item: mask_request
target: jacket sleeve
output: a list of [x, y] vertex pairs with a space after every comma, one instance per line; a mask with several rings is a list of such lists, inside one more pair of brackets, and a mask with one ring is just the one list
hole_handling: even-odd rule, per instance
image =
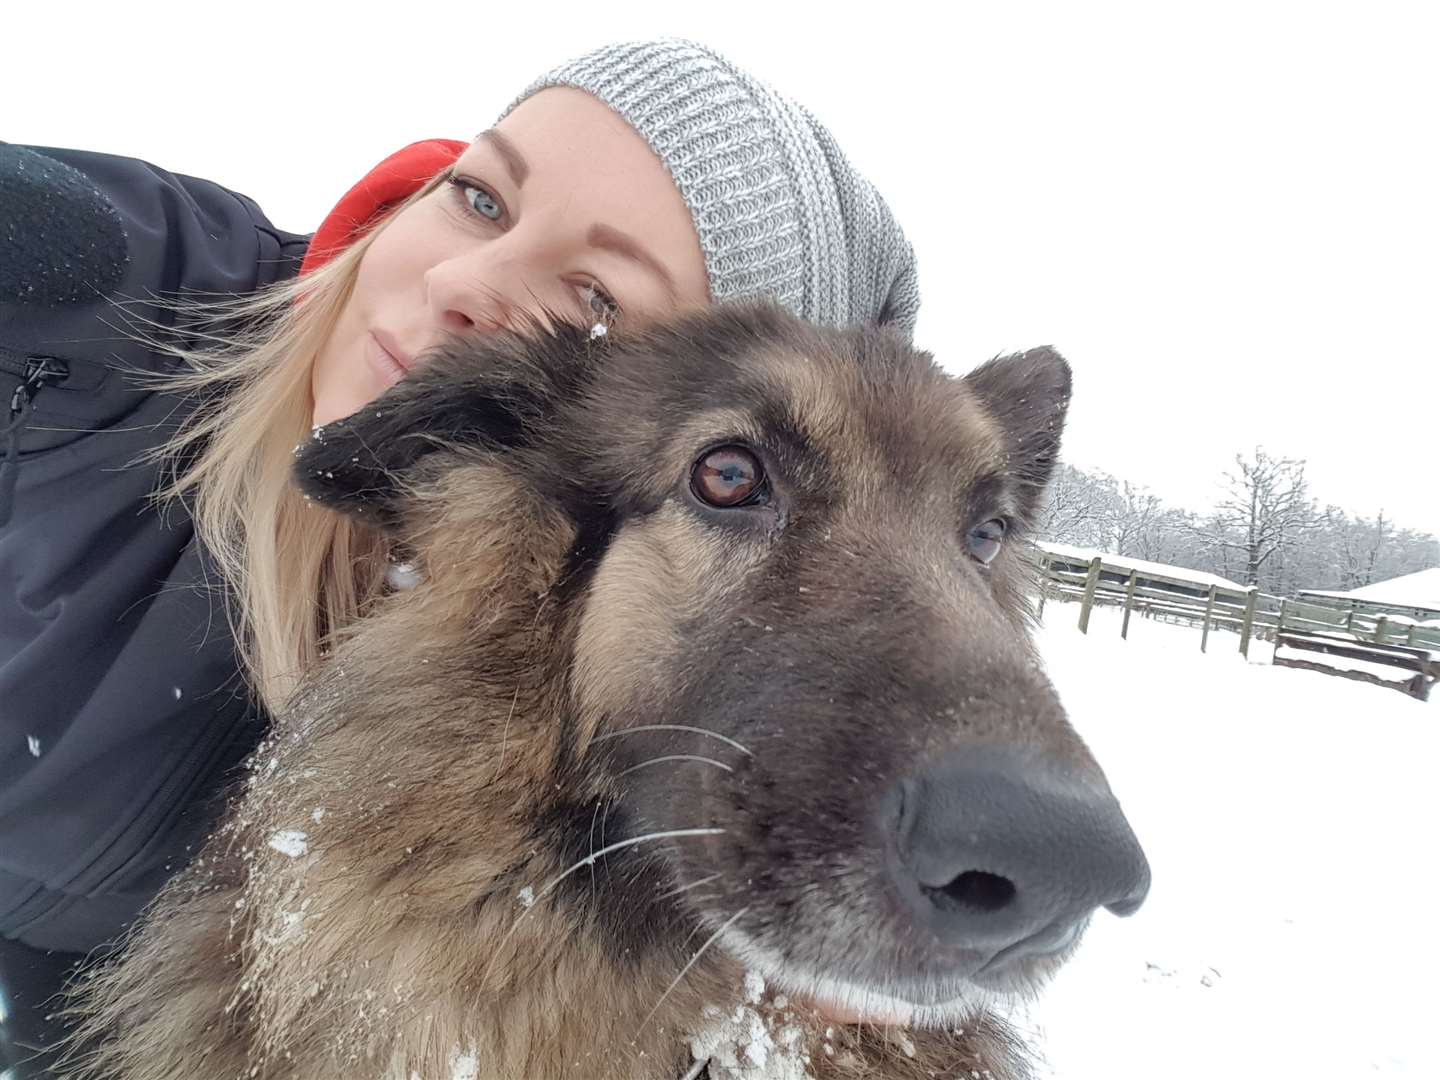
[[[309, 238], [274, 228], [253, 200], [208, 181], [169, 172], [133, 158], [75, 150], [31, 146], [14, 148], [75, 169], [113, 210], [123, 231], [123, 263], [117, 270], [111, 265], [104, 292], [76, 288], [75, 295], [58, 301], [0, 294], [0, 429], [15, 425], [19, 405], [30, 410], [18, 429], [18, 447], [0, 446], [0, 460], [23, 461], [27, 454], [48, 450], [121, 421], [145, 392], [125, 371], [163, 372], [175, 364], [173, 356], [147, 348], [127, 327], [172, 330], [175, 314], [148, 301], [157, 296], [208, 299], [247, 293], [296, 274]], [[62, 260], [75, 245], [76, 237], [45, 238], [26, 233], [17, 248], [25, 258]], [[13, 230], [28, 226], [13, 220], [25, 207], [0, 205], [0, 220]], [[0, 201], [8, 189], [0, 183]]]
[[[216, 588], [216, 572], [182, 504], [157, 512], [149, 500], [162, 478], [161, 464], [146, 453], [162, 444], [192, 404], [178, 395], [146, 389], [129, 372], [168, 370], [176, 361], [143, 345], [126, 327], [149, 320], [169, 328], [174, 316], [148, 301], [157, 294], [204, 296], [249, 292], [296, 272], [306, 239], [274, 229], [252, 201], [207, 181], [176, 175], [134, 159], [66, 150], [20, 148], [28, 176], [0, 174], [0, 281], [16, 285], [0, 301], [0, 511], [0, 934], [40, 947], [82, 952], [116, 936], [199, 844], [213, 820], [207, 807], [262, 731]], [[91, 265], [65, 279], [67, 253], [86, 257], [118, 221], [124, 239], [123, 262]], [[88, 219], [51, 186], [68, 183], [70, 199], [100, 201], [103, 227], [76, 241]], [[16, 248], [29, 251], [30, 262], [5, 261]]]

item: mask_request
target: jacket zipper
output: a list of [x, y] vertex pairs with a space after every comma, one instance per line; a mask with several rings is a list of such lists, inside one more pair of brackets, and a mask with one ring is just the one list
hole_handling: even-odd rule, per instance
[[7, 524], [11, 514], [18, 471], [19, 443], [20, 436], [32, 412], [34, 400], [43, 386], [64, 381], [69, 375], [69, 368], [64, 362], [51, 357], [37, 356], [17, 357], [0, 351], [0, 369], [22, 380], [10, 397], [8, 419], [0, 434], [6, 441], [3, 460], [0, 460], [0, 526]]
[[[0, 369], [23, 380], [10, 397], [10, 421], [12, 426], [18, 416], [33, 400], [41, 387], [46, 384], [62, 381], [69, 376], [69, 368], [64, 362], [51, 357], [39, 356], [29, 356], [21, 360], [0, 354]], [[12, 429], [8, 426], [4, 431], [8, 432]]]

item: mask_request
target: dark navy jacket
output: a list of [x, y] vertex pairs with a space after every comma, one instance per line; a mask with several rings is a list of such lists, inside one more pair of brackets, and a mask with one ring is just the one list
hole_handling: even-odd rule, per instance
[[[47, 306], [0, 297], [0, 428], [28, 378], [29, 414], [20, 430], [9, 519], [0, 528], [0, 935], [44, 949], [86, 951], [115, 937], [202, 842], [218, 810], [218, 795], [262, 733], [265, 720], [242, 681], [218, 582], [183, 508], [174, 504], [163, 517], [147, 503], [160, 466], [131, 462], [171, 434], [188, 409], [182, 398], [138, 387], [122, 368], [163, 371], [178, 363], [128, 338], [118, 311], [105, 298]], [[246, 293], [296, 273], [308, 239], [274, 229], [252, 201], [207, 181], [167, 173], [134, 158], [30, 147], [81, 171], [117, 209], [128, 237], [129, 261], [110, 298], [132, 300], [165, 293]], [[169, 324], [173, 317], [146, 303], [130, 310]]]

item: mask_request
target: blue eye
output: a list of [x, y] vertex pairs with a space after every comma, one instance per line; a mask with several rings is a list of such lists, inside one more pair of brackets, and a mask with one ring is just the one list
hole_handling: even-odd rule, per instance
[[971, 555], [982, 564], [988, 564], [999, 554], [1006, 531], [1005, 522], [999, 519], [991, 519], [973, 528], [967, 535], [967, 547]]
[[487, 192], [483, 189], [471, 187], [466, 190], [467, 203], [478, 213], [492, 220], [497, 220], [502, 216], [503, 212], [497, 201]]
[[486, 189], [476, 184], [456, 176], [450, 176], [449, 181], [470, 210], [491, 221], [497, 221], [504, 215], [504, 210], [496, 197]]
[[596, 282], [592, 282], [583, 287], [582, 293], [588, 313], [607, 325], [613, 324], [619, 316], [620, 310], [618, 302]]

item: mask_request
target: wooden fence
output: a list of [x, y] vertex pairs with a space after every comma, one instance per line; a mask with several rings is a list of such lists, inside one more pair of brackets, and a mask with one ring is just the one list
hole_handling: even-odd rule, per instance
[[1405, 618], [1371, 614], [1309, 598], [1297, 600], [1263, 593], [1254, 588], [1232, 588], [1106, 562], [1098, 555], [1087, 564], [1074, 558], [1037, 549], [1034, 556], [1037, 562], [1040, 613], [1051, 600], [1079, 600], [1079, 630], [1088, 633], [1092, 608], [1098, 605], [1122, 607], [1121, 637], [1128, 637], [1132, 615], [1199, 626], [1201, 652], [1211, 645], [1212, 630], [1235, 632], [1240, 653], [1248, 657], [1254, 639], [1275, 643], [1278, 663], [1317, 668], [1356, 678], [1367, 678], [1361, 673], [1340, 671], [1312, 662], [1282, 660], [1277, 655], [1282, 646], [1402, 668], [1416, 676], [1403, 685], [1369, 676], [1368, 681], [1394, 686], [1423, 697], [1440, 672], [1440, 660], [1432, 659], [1431, 652], [1440, 653], [1440, 627], [1419, 624]]

